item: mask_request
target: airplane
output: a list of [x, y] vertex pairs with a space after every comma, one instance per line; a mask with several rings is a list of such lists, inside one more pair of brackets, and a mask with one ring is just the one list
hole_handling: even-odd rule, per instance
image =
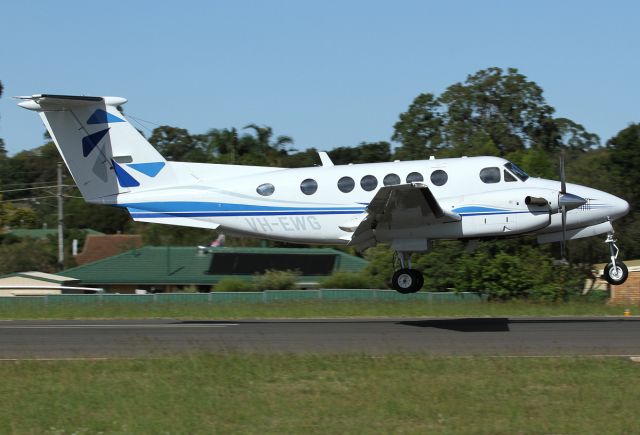
[[411, 266], [411, 254], [431, 249], [433, 240], [452, 239], [468, 241], [471, 246], [479, 240], [535, 234], [539, 243], [560, 242], [564, 259], [565, 241], [607, 233], [610, 261], [602, 275], [612, 286], [624, 283], [628, 276], [627, 266], [619, 260], [612, 222], [628, 213], [629, 205], [625, 200], [599, 190], [565, 182], [564, 163], [561, 159], [560, 181], [531, 177], [512, 162], [498, 157], [468, 157], [361, 164], [334, 165], [325, 151], [319, 153], [321, 167], [285, 168], [167, 161], [127, 120], [117, 107], [127, 102], [126, 98], [39, 94], [17, 98], [21, 107], [38, 112], [86, 202], [126, 208], [135, 221], [212, 229], [234, 235], [246, 235], [266, 239], [302, 243], [348, 245], [361, 251], [380, 243], [388, 243], [395, 252], [399, 264], [391, 280], [392, 287], [400, 293], [413, 293], [420, 290], [424, 282], [423, 274]]

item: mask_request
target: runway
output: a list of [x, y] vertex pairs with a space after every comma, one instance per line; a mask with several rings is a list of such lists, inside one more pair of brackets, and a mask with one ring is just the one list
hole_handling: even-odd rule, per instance
[[363, 353], [377, 355], [400, 353], [416, 353], [445, 356], [544, 356], [567, 355], [640, 355], [640, 318], [598, 317], [524, 318], [502, 318], [344, 319], [227, 321], [167, 320], [40, 321], [0, 321], [0, 359], [103, 358], [171, 355], [197, 352], [300, 353]]

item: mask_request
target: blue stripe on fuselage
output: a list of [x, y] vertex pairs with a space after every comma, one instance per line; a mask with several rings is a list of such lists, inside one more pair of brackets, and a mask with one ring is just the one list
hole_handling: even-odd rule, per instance
[[331, 215], [354, 214], [361, 214], [363, 211], [354, 211], [344, 210], [338, 211], [334, 210], [332, 211], [284, 211], [262, 212], [258, 211], [254, 212], [221, 212], [217, 213], [205, 212], [191, 212], [169, 213], [140, 213], [134, 212], [130, 213], [133, 218], [170, 218], [193, 217], [228, 217], [251, 216], [281, 216], [304, 215]]
[[131, 203], [117, 204], [122, 207], [126, 207], [131, 213], [143, 213], [147, 212], [168, 213], [184, 213], [205, 212], [213, 214], [223, 212], [274, 212], [278, 211], [287, 212], [305, 211], [316, 212], [323, 211], [364, 212], [364, 207], [353, 206], [347, 207], [301, 207], [269, 206], [242, 204], [211, 202], [179, 202], [161, 202]]

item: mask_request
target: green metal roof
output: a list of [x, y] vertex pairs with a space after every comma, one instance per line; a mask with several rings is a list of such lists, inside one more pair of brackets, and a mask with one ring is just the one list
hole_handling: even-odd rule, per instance
[[[200, 249], [196, 247], [163, 247], [147, 246], [139, 249], [135, 249], [91, 263], [61, 271], [60, 275], [77, 278], [85, 285], [128, 284], [151, 284], [155, 285], [172, 284], [213, 284], [230, 275], [213, 275], [208, 273], [211, 262], [212, 254], [221, 253], [256, 254], [335, 255], [334, 271], [344, 271], [357, 272], [367, 265], [367, 260], [330, 248], [249, 248], [231, 247]], [[253, 275], [232, 275], [237, 278], [251, 279]], [[301, 276], [299, 281], [308, 281], [309, 277]]]

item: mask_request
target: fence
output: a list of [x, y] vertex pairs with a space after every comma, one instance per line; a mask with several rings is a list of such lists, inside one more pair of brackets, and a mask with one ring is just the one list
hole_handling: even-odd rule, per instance
[[316, 301], [320, 300], [333, 301], [352, 301], [356, 300], [401, 302], [406, 301], [422, 301], [432, 303], [452, 303], [463, 302], [478, 303], [486, 300], [486, 296], [478, 293], [468, 292], [420, 292], [412, 294], [401, 294], [391, 290], [345, 290], [323, 289], [321, 290], [269, 290], [262, 292], [224, 292], [202, 293], [173, 293], [140, 295], [108, 294], [24, 296], [12, 297], [0, 297], [0, 307], [11, 306], [43, 306], [65, 304], [93, 304], [112, 303], [135, 304], [162, 304], [166, 303], [183, 304], [212, 304], [240, 302], [245, 303], [265, 303], [287, 301]]

